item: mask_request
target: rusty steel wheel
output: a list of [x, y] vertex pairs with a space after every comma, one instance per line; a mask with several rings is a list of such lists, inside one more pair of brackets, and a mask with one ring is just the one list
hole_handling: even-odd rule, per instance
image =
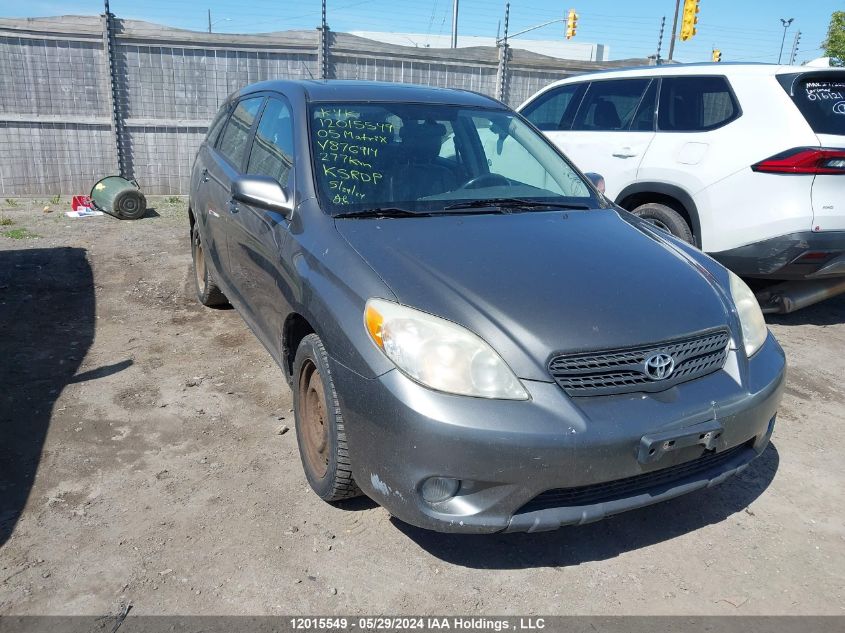
[[329, 461], [328, 452], [328, 437], [324, 388], [320, 375], [311, 359], [305, 361], [301, 370], [299, 385], [299, 396], [302, 437], [306, 458], [314, 473], [318, 478], [323, 479], [327, 473]]
[[293, 396], [296, 432], [303, 469], [310, 486], [325, 501], [335, 501], [357, 496], [361, 493], [353, 477], [344, 421], [342, 416], [329, 365], [328, 356], [321, 340], [316, 334], [309, 334], [299, 343], [293, 365]]

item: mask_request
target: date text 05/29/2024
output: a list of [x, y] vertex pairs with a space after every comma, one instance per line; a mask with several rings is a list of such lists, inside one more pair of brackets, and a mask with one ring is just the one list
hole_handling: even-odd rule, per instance
[[374, 616], [349, 618], [345, 617], [295, 617], [290, 619], [291, 629], [299, 631], [339, 631], [362, 630], [406, 631], [419, 630], [423, 631], [434, 630], [483, 631], [525, 631], [545, 629], [545, 618], [527, 617], [501, 618], [467, 617], [456, 616], [446, 617], [429, 616], [421, 617], [402, 617]]

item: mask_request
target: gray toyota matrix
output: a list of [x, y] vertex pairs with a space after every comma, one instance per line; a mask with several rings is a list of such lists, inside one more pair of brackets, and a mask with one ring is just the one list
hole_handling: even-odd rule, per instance
[[253, 85], [229, 97], [214, 121], [193, 165], [189, 214], [198, 299], [207, 306], [231, 303], [281, 367], [293, 391], [297, 441], [306, 478], [319, 497], [332, 502], [365, 493], [408, 524], [449, 532], [540, 531], [591, 521], [713, 485], [746, 467], [769, 443], [785, 378], [784, 352], [768, 331], [753, 294], [741, 280], [698, 250], [610, 204], [566, 158], [523, 118], [492, 98], [468, 92], [407, 85], [336, 81], [272, 81]]

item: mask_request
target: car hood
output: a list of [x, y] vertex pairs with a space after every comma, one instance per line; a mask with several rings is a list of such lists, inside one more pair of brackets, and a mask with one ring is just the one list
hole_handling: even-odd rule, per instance
[[337, 230], [384, 281], [400, 303], [443, 317], [471, 329], [494, 347], [520, 378], [549, 381], [547, 363], [555, 353], [617, 348], [660, 342], [728, 324], [730, 316], [722, 294], [709, 274], [666, 240], [647, 234], [621, 218], [614, 209], [583, 212], [534, 212], [514, 214], [455, 215], [418, 218], [336, 220]]

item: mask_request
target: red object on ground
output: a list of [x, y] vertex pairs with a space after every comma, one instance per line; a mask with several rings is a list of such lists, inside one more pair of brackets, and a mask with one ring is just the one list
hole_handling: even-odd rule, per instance
[[77, 211], [81, 207], [93, 208], [92, 202], [90, 196], [86, 195], [77, 195], [72, 197], [72, 201], [71, 206], [73, 211]]

